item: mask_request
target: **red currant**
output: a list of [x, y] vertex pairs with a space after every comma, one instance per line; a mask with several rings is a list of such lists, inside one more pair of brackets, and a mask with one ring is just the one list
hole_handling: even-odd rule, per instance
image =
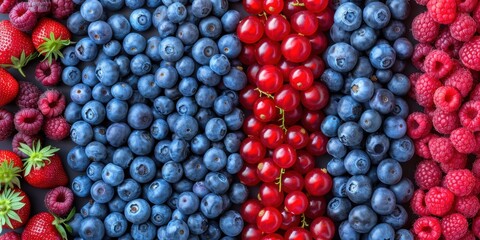
[[287, 18], [290, 18], [295, 13], [306, 9], [302, 3], [302, 0], [286, 0], [284, 8], [282, 12]]
[[299, 191], [295, 191], [287, 194], [284, 201], [285, 209], [290, 212], [297, 215], [304, 213], [307, 208], [309, 203], [307, 197], [303, 192]]
[[251, 85], [247, 85], [245, 88], [240, 91], [239, 96], [239, 101], [242, 106], [247, 110], [252, 110], [255, 102], [260, 96], [259, 92], [255, 90], [255, 88]]
[[289, 212], [284, 209], [281, 211], [282, 219], [282, 224], [280, 228], [284, 230], [287, 230], [291, 228], [299, 226], [301, 220], [300, 216], [298, 216]]
[[278, 66], [281, 70], [283, 74], [284, 81], [287, 82], [288, 82], [290, 73], [292, 69], [294, 69], [297, 65], [298, 64], [287, 61], [285, 59], [281, 59], [278, 65]]
[[282, 182], [281, 180], [282, 186], [282, 191], [288, 193], [296, 191], [302, 191], [302, 190], [304, 186], [304, 180], [301, 174], [297, 172], [292, 170], [287, 170], [282, 176]]
[[306, 110], [302, 116], [301, 122], [303, 127], [305, 127], [308, 131], [312, 132], [317, 131], [320, 129], [321, 125], [322, 122], [325, 117], [323, 113], [319, 111], [312, 111], [308, 110], [307, 112]]
[[278, 14], [283, 10], [284, 4], [283, 0], [264, 0], [263, 3], [263, 7], [266, 13], [269, 14]]
[[255, 45], [253, 44], [243, 44], [239, 57], [239, 61], [240, 60], [242, 64], [249, 65], [253, 65], [256, 63], [255, 54]]
[[267, 38], [263, 38], [256, 44], [256, 48], [255, 57], [257, 62], [262, 65], [275, 65], [280, 61], [281, 57], [281, 52], [280, 45], [278, 42], [271, 40]]
[[323, 155], [327, 152], [326, 150], [326, 146], [328, 142], [328, 138], [321, 132], [314, 132], [310, 134], [310, 138], [309, 143], [307, 146], [307, 151], [311, 154], [315, 156], [319, 156]]
[[295, 124], [300, 120], [303, 113], [303, 108], [301, 104], [299, 104], [294, 110], [290, 111], [285, 111], [284, 114], [285, 120], [285, 124], [286, 126], [290, 126]]
[[249, 44], [254, 43], [261, 39], [263, 35], [264, 31], [264, 27], [262, 22], [258, 17], [252, 16], [248, 16], [245, 18], [238, 24], [237, 31], [238, 38], [243, 42]]
[[278, 113], [278, 109], [276, 108], [274, 100], [266, 97], [260, 97], [255, 103], [253, 109], [253, 113], [256, 118], [260, 121], [265, 122], [269, 122], [273, 120], [277, 117]]
[[312, 240], [313, 238], [310, 232], [307, 230], [303, 228], [299, 227], [294, 227], [296, 228], [292, 228], [286, 231], [284, 237], [285, 240]]
[[316, 17], [316, 15], [309, 11], [301, 11], [292, 15], [292, 16], [290, 20], [292, 29], [296, 32], [307, 36], [313, 35], [317, 30], [318, 28], [318, 21]]
[[273, 207], [266, 207], [260, 211], [257, 217], [257, 223], [258, 229], [265, 233], [273, 233], [279, 229], [282, 222], [282, 217], [280, 211]]
[[240, 209], [240, 213], [244, 221], [248, 223], [252, 223], [252, 224], [256, 223], [256, 218], [261, 209], [264, 207], [260, 202], [259, 200], [255, 199], [249, 199], [243, 203]]
[[314, 55], [310, 57], [303, 63], [303, 65], [311, 70], [315, 79], [319, 78], [323, 73], [325, 69], [325, 64], [321, 58], [317, 56]]
[[327, 88], [324, 84], [319, 82], [315, 82], [310, 88], [304, 91], [300, 94], [301, 96], [301, 100], [302, 104], [306, 109], [318, 111], [325, 107], [328, 103], [329, 99], [329, 92]]
[[255, 138], [247, 138], [242, 141], [239, 152], [245, 162], [252, 164], [255, 164], [259, 162], [264, 158], [266, 151], [265, 147], [261, 142], [261, 141]]
[[326, 9], [328, 5], [328, 1], [326, 0], [304, 0], [305, 7], [310, 11], [314, 13], [319, 13]]
[[290, 34], [282, 41], [281, 50], [284, 57], [289, 61], [296, 63], [300, 63], [308, 59], [310, 55], [311, 51], [311, 45], [308, 39], [304, 36], [296, 34]]
[[306, 129], [298, 125], [294, 125], [294, 126], [289, 127], [286, 133], [286, 138], [287, 144], [291, 145], [292, 147], [296, 149], [300, 149], [306, 147], [309, 141], [309, 137], [307, 132]]
[[310, 231], [312, 235], [315, 239], [330, 240], [334, 238], [335, 234], [335, 225], [331, 219], [326, 217], [316, 217], [310, 224]]
[[281, 89], [276, 93], [275, 98], [275, 104], [279, 107], [283, 109], [285, 111], [291, 111], [298, 107], [300, 103], [300, 93], [292, 87], [289, 85], [283, 85]]
[[334, 10], [328, 7], [326, 9], [318, 14], [317, 15], [318, 22], [319, 24], [318, 29], [322, 31], [328, 31], [332, 26], [334, 22]]
[[265, 125], [266, 124], [261, 121], [260, 121], [252, 115], [246, 117], [243, 123], [242, 129], [244, 133], [250, 136], [259, 136], [260, 131], [264, 128]]
[[270, 149], [274, 149], [284, 142], [284, 134], [285, 134], [282, 128], [277, 125], [271, 124], [269, 124], [265, 126], [265, 128], [261, 131], [260, 135], [260, 139], [263, 145]]
[[306, 211], [305, 212], [305, 216], [309, 218], [314, 219], [315, 217], [324, 215], [325, 213], [328, 202], [326, 201], [324, 197], [312, 196], [310, 196], [309, 199], [309, 206], [308, 206]]
[[327, 49], [328, 45], [328, 40], [324, 33], [320, 31], [317, 31], [315, 35], [310, 36], [309, 40], [312, 47], [312, 51], [311, 54], [314, 55], [320, 55]]
[[244, 164], [244, 165], [240, 171], [237, 175], [241, 183], [246, 184], [244, 185], [249, 186], [251, 187], [257, 185], [260, 181], [256, 173], [256, 165], [246, 164]]
[[272, 234], [268, 234], [261, 238], [263, 239], [260, 240], [285, 240], [282, 238], [284, 237], [279, 234], [275, 233], [270, 233]]
[[258, 197], [261, 202], [264, 206], [277, 207], [278, 207], [282, 204], [284, 197], [284, 196], [283, 192], [280, 192], [278, 187], [279, 186], [274, 183], [264, 183], [260, 186], [259, 190]]
[[242, 4], [246, 12], [250, 14], [255, 15], [262, 13], [264, 11], [263, 6], [263, 4], [261, 0], [243, 0], [242, 3], [244, 4]]
[[293, 169], [301, 174], [305, 174], [315, 168], [315, 160], [313, 156], [306, 151], [304, 150], [299, 150], [301, 151], [297, 151], [297, 160], [293, 167]]
[[277, 67], [273, 65], [266, 65], [262, 67], [261, 67], [257, 74], [257, 87], [262, 91], [268, 93], [275, 93], [279, 91], [283, 85], [283, 75], [280, 69]]
[[330, 176], [324, 170], [317, 168], [316, 168], [306, 174], [305, 179], [305, 188], [311, 196], [322, 196], [326, 194], [331, 190], [332, 184], [332, 180]]
[[271, 158], [267, 158], [258, 163], [257, 168], [257, 175], [260, 179], [262, 182], [271, 183], [269, 182], [274, 182], [280, 175], [281, 169], [273, 162]]
[[260, 239], [263, 235], [262, 231], [260, 229], [259, 230], [255, 224], [250, 224], [246, 226], [245, 226], [243, 230], [242, 229], [241, 239], [244, 240], [256, 240]]
[[249, 84], [254, 85], [256, 85], [256, 81], [258, 72], [262, 66], [257, 63], [250, 65], [247, 69], [246, 74]]
[[282, 144], [273, 151], [272, 158], [273, 160], [279, 167], [284, 168], [289, 168], [295, 164], [297, 158], [296, 151], [293, 147], [287, 144]]
[[279, 15], [272, 15], [270, 16], [269, 16], [265, 24], [265, 30], [264, 30], [267, 37], [275, 41], [282, 41], [289, 33], [290, 35], [290, 23], [283, 16]]
[[308, 68], [304, 66], [298, 66], [293, 69], [290, 73], [289, 78], [290, 85], [295, 89], [300, 91], [304, 91], [310, 88], [312, 85], [314, 81], [314, 77], [312, 71]]

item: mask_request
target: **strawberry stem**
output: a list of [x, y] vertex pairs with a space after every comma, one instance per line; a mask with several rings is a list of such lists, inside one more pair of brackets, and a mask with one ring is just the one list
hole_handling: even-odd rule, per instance
[[66, 40], [59, 37], [56, 39], [53, 32], [50, 33], [50, 38], [44, 38], [45, 42], [40, 45], [38, 49], [40, 53], [40, 54], [45, 56], [43, 60], [49, 59], [47, 61], [51, 64], [53, 58], [56, 59], [59, 57], [63, 58], [63, 55], [61, 51], [62, 48], [71, 44], [72, 42], [68, 39]]
[[33, 53], [28, 56], [27, 57], [25, 51], [22, 51], [20, 58], [18, 58], [14, 56], [11, 57], [11, 64], [1, 64], [0, 66], [6, 68], [10, 68], [10, 67], [15, 69], [24, 77], [26, 77], [25, 73], [24, 73], [22, 68], [26, 66], [31, 60], [37, 57], [37, 53]]
[[25, 206], [25, 203], [22, 202], [25, 196], [20, 196], [21, 193], [12, 189], [5, 189], [0, 195], [0, 232], [2, 231], [3, 226], [7, 225], [8, 227], [13, 228], [11, 221], [12, 219], [18, 222], [22, 222], [19, 215], [15, 211], [19, 210]]
[[70, 221], [74, 216], [76, 212], [75, 206], [69, 213], [67, 217], [65, 218], [61, 218], [52, 214], [53, 215], [55, 219], [52, 224], [53, 224], [58, 232], [61, 236], [63, 240], [68, 240], [68, 236], [66, 230], [71, 233], [72, 231], [72, 229], [66, 222]]
[[5, 161], [0, 164], [0, 190], [4, 187], [8, 188], [12, 188], [16, 187], [20, 188], [20, 181], [19, 179], [22, 169], [13, 165], [15, 164], [11, 161]]
[[41, 146], [41, 141], [33, 142], [31, 147], [23, 143], [20, 143], [20, 147], [18, 149], [28, 157], [22, 160], [26, 163], [24, 163], [24, 176], [27, 176], [33, 168], [35, 169], [39, 169], [45, 166], [45, 162], [50, 163], [50, 157], [54, 156], [55, 153], [59, 151], [59, 149], [51, 146], [50, 145], [43, 148]]

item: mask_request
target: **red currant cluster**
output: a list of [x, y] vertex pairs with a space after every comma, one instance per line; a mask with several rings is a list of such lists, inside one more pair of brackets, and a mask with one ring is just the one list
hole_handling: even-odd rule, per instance
[[327, 7], [329, 1], [321, 0], [288, 1], [278, 0], [244, 0], [243, 4], [246, 11], [251, 14], [240, 22], [237, 29], [238, 38], [244, 43], [240, 59], [248, 68], [247, 73], [249, 85], [241, 91], [239, 99], [243, 107], [253, 113], [244, 120], [243, 131], [249, 136], [242, 143], [239, 151], [244, 161], [245, 165], [238, 175], [241, 182], [249, 186], [255, 186], [261, 182], [257, 199], [251, 199], [242, 205], [241, 210], [242, 217], [247, 224], [242, 234], [242, 239], [332, 239], [335, 232], [334, 223], [324, 215], [327, 201], [322, 197], [329, 192], [332, 186], [332, 179], [324, 170], [315, 167], [315, 157], [325, 154], [328, 138], [320, 132], [320, 126], [324, 116], [320, 110], [327, 105], [329, 98], [328, 88], [322, 83], [314, 81], [323, 73], [325, 64], [320, 56], [326, 49], [329, 41], [323, 32], [329, 29], [333, 23], [333, 11]]

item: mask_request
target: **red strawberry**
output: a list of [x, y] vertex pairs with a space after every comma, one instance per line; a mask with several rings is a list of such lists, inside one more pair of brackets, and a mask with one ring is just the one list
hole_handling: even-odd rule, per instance
[[[2, 68], [0, 68], [0, 107], [1, 107], [7, 104], [16, 98], [17, 95], [19, 90], [19, 84], [9, 72]], [[0, 37], [0, 47], [1, 49], [1, 37], [2, 39], [1, 34]], [[2, 54], [0, 49], [0, 57], [1, 59], [1, 54]]]
[[28, 220], [30, 213], [31, 206], [30, 201], [28, 197], [25, 192], [18, 188], [12, 189], [6, 188], [0, 195], [0, 209], [2, 209], [0, 212], [0, 222], [1, 226], [0, 231], [5, 228], [12, 229], [16, 229], [25, 225]]
[[38, 52], [51, 62], [53, 58], [57, 60], [58, 56], [63, 57], [61, 50], [64, 46], [67, 46], [71, 44], [70, 37], [71, 39], [71, 35], [69, 31], [66, 26], [59, 22], [49, 18], [41, 18], [32, 32], [32, 39], [34, 47], [36, 48]]
[[41, 212], [31, 217], [24, 229], [22, 236], [22, 240], [63, 240], [61, 239], [68, 240], [67, 233], [66, 234], [65, 228], [70, 229], [70, 227], [65, 223], [68, 221], [74, 216], [76, 210], [72, 210], [69, 215], [66, 219], [62, 219], [57, 217], [47, 212]]
[[11, 232], [6, 233], [0, 236], [0, 240], [21, 240], [21, 235], [19, 233], [11, 231]]
[[15, 186], [20, 188], [20, 184], [19, 177], [22, 170], [23, 164], [19, 156], [14, 153], [14, 152], [6, 150], [0, 150], [0, 187], [8, 187], [13, 188], [15, 184]]
[[41, 148], [41, 142], [35, 142], [31, 148], [28, 145], [21, 143], [19, 150], [28, 156], [24, 160], [24, 178], [31, 186], [39, 188], [46, 188], [50, 189], [55, 187], [68, 185], [68, 177], [65, 171], [60, 158], [56, 153], [60, 149], [48, 146]]
[[[24, 76], [22, 69], [28, 62], [36, 56], [35, 49], [29, 36], [21, 31], [17, 29], [13, 26], [9, 20], [4, 20], [0, 22], [0, 66], [7, 67], [11, 67], [16, 69]], [[1, 75], [0, 79], [2, 79]]]

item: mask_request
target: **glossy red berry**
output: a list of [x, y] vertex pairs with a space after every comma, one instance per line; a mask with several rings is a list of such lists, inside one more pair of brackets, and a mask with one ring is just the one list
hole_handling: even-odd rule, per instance
[[314, 81], [314, 77], [312, 71], [308, 68], [304, 66], [298, 66], [293, 69], [290, 73], [289, 78], [289, 82], [291, 86], [295, 89], [300, 91], [304, 91], [310, 88], [312, 85]]
[[312, 55], [320, 55], [327, 49], [328, 45], [328, 40], [326, 36], [323, 32], [319, 31], [317, 31], [314, 35], [310, 36], [309, 40], [312, 48]]
[[255, 15], [262, 13], [264, 11], [263, 6], [263, 1], [261, 0], [243, 0], [242, 3], [243, 6], [246, 12], [250, 14]]
[[279, 15], [270, 15], [265, 23], [265, 28], [264, 30], [267, 37], [275, 41], [281, 41], [287, 36], [290, 34], [290, 23], [283, 16]]
[[268, 14], [279, 14], [283, 10], [284, 4], [283, 0], [265, 0], [263, 1], [263, 5], [264, 11]]
[[294, 227], [296, 228], [292, 228], [286, 231], [284, 237], [285, 240], [312, 240], [313, 238], [310, 232], [307, 230], [303, 228], [299, 227]]
[[247, 78], [249, 84], [256, 86], [256, 84], [257, 76], [258, 72], [262, 66], [260, 64], [256, 63], [251, 65], [247, 68], [246, 74]]
[[303, 112], [303, 108], [301, 104], [299, 104], [294, 110], [290, 111], [285, 111], [284, 113], [285, 121], [285, 125], [287, 126], [291, 126], [295, 124], [301, 119]]
[[302, 65], [310, 69], [311, 70], [313, 74], [315, 79], [319, 78], [323, 73], [325, 69], [325, 64], [321, 58], [317, 56], [313, 55], [307, 59]]
[[246, 226], [245, 226], [243, 230], [242, 229], [241, 239], [244, 240], [256, 240], [260, 239], [263, 235], [262, 231], [260, 229], [259, 230], [255, 224], [250, 224]]
[[327, 152], [326, 150], [326, 146], [328, 142], [329, 139], [321, 132], [314, 132], [310, 134], [310, 140], [306, 148], [308, 152], [314, 156], [319, 156], [323, 155]]
[[284, 237], [277, 233], [270, 233], [272, 234], [268, 234], [262, 237], [261, 240], [285, 240], [282, 238]]
[[282, 187], [282, 191], [288, 193], [296, 191], [302, 191], [302, 190], [304, 186], [304, 180], [301, 174], [295, 171], [291, 170], [287, 170], [282, 176], [282, 181], [281, 179]]
[[299, 191], [295, 191], [288, 193], [284, 201], [285, 208], [287, 211], [297, 215], [299, 215], [305, 212], [309, 204], [307, 196], [303, 192]]
[[248, 16], [242, 20], [238, 25], [237, 30], [237, 35], [240, 40], [244, 43], [250, 44], [256, 42], [262, 38], [264, 31], [264, 27], [262, 22], [258, 17], [254, 16]]
[[297, 12], [304, 10], [306, 10], [306, 9], [302, 3], [302, 0], [286, 0], [285, 3], [284, 8], [282, 12], [287, 18], [289, 18], [294, 14]]
[[305, 179], [305, 188], [311, 196], [323, 196], [328, 193], [331, 189], [332, 185], [332, 180], [329, 174], [327, 174], [324, 170], [317, 168], [316, 168], [306, 174]]
[[257, 185], [260, 181], [256, 173], [256, 165], [250, 164], [244, 164], [244, 165], [237, 175], [241, 183], [246, 184], [244, 185], [249, 186], [251, 187]]
[[291, 111], [298, 107], [301, 101], [300, 98], [300, 93], [292, 87], [289, 85], [283, 85], [281, 89], [275, 94], [275, 98], [274, 99], [276, 105], [281, 108], [285, 111]]
[[255, 91], [255, 87], [251, 85], [247, 85], [245, 88], [240, 91], [239, 96], [239, 101], [242, 106], [246, 109], [248, 110], [252, 110], [255, 102], [260, 96], [259, 92], [256, 89]]
[[309, 199], [309, 203], [306, 211], [305, 212], [305, 216], [309, 218], [313, 219], [319, 216], [323, 216], [325, 213], [328, 202], [324, 197], [318, 196], [310, 196]]
[[304, 36], [296, 34], [290, 34], [282, 41], [281, 50], [284, 57], [289, 61], [296, 63], [300, 63], [308, 59], [311, 53], [311, 45], [308, 39]]
[[255, 138], [247, 138], [242, 141], [239, 152], [241, 156], [244, 161], [251, 164], [255, 164], [261, 161], [264, 157], [266, 152], [266, 148], [265, 147], [261, 142], [261, 141]]
[[312, 35], [317, 31], [318, 27], [318, 20], [316, 17], [316, 15], [309, 11], [299, 11], [291, 16], [290, 22], [293, 30], [298, 33], [308, 36]]
[[277, 42], [267, 38], [262, 38], [256, 45], [255, 58], [258, 64], [265, 65], [277, 65], [281, 58], [281, 53], [280, 44]]
[[335, 225], [333, 221], [329, 218], [325, 217], [316, 217], [310, 224], [310, 231], [312, 235], [315, 239], [330, 240], [334, 238], [335, 234]]
[[307, 145], [309, 141], [309, 137], [308, 133], [305, 128], [302, 127], [298, 125], [295, 125], [288, 128], [285, 137], [286, 135], [286, 143], [292, 146], [293, 148], [297, 149], [301, 149], [307, 146]]
[[288, 82], [289, 78], [288, 80], [291, 70], [294, 69], [299, 64], [291, 62], [290, 62], [282, 58], [277, 66], [279, 67], [283, 74], [284, 78], [284, 82]]
[[274, 149], [284, 142], [284, 137], [285, 133], [282, 128], [277, 125], [273, 124], [269, 124], [264, 127], [260, 134], [260, 139], [263, 145], [268, 148], [270, 149]]
[[267, 158], [258, 163], [257, 168], [257, 176], [259, 177], [262, 182], [271, 183], [269, 182], [274, 182], [280, 175], [281, 169], [273, 162], [271, 158]]
[[257, 225], [258, 229], [265, 233], [273, 233], [279, 229], [282, 222], [282, 217], [280, 211], [273, 207], [266, 207], [260, 211], [257, 217]]
[[265, 122], [270, 122], [275, 119], [278, 115], [278, 109], [275, 104], [274, 100], [267, 97], [260, 97], [255, 103], [253, 109], [253, 113], [255, 117], [256, 118], [260, 121]]
[[244, 133], [250, 136], [259, 136], [260, 131], [264, 128], [265, 124], [264, 122], [260, 121], [252, 115], [246, 117], [243, 123], [242, 129]]
[[257, 87], [262, 91], [268, 93], [275, 93], [279, 91], [282, 87], [283, 85], [283, 75], [280, 69], [277, 67], [273, 65], [266, 65], [262, 67], [258, 70], [257, 77]]
[[300, 216], [294, 214], [289, 212], [284, 209], [281, 211], [282, 219], [282, 223], [280, 228], [284, 230], [286, 230], [299, 226], [301, 220]]
[[326, 9], [328, 5], [328, 0], [303, 0], [304, 3], [306, 8], [311, 12], [316, 13], [320, 13]]
[[289, 168], [295, 164], [297, 156], [296, 151], [291, 145], [286, 144], [282, 144], [273, 151], [272, 158], [275, 163], [280, 167], [285, 169]]
[[274, 183], [263, 183], [259, 188], [258, 197], [261, 202], [264, 206], [277, 207], [278, 207], [282, 204], [284, 197], [284, 193], [279, 191], [279, 186]]
[[243, 44], [239, 57], [239, 61], [240, 60], [242, 64], [249, 65], [253, 65], [256, 63], [255, 54], [255, 45], [253, 44]]
[[242, 217], [245, 222], [255, 224], [256, 222], [256, 218], [261, 209], [264, 207], [260, 202], [259, 200], [255, 199], [248, 199], [248, 200], [244, 202], [240, 208], [240, 213]]
[[326, 9], [318, 14], [317, 13], [318, 24], [319, 22], [318, 30], [323, 31], [328, 31], [332, 26], [334, 22], [334, 10], [328, 7]]
[[312, 111], [308, 110], [303, 113], [301, 121], [303, 127], [309, 131], [312, 132], [317, 131], [320, 129], [321, 125], [322, 122], [325, 117], [323, 113], [319, 111]]
[[297, 151], [297, 160], [293, 167], [293, 169], [303, 175], [315, 168], [315, 158], [305, 150], [299, 150], [301, 151]]
[[315, 82], [310, 88], [300, 93], [302, 105], [307, 109], [310, 110], [315, 110], [317, 111], [322, 109], [328, 104], [329, 98], [329, 93], [328, 89], [324, 84], [319, 82]]

